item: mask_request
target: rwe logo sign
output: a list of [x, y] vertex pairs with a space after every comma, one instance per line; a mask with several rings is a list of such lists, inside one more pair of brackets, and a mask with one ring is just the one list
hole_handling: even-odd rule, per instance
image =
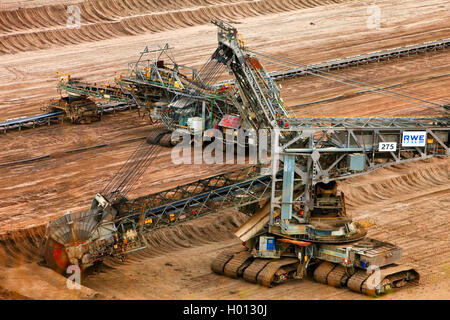
[[426, 133], [425, 131], [422, 131], [418, 132], [403, 132], [402, 142], [402, 146], [405, 147], [424, 147], [425, 145], [426, 137]]

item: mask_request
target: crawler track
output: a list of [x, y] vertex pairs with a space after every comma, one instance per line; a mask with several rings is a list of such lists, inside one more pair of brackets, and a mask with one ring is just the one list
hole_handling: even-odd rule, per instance
[[[371, 236], [396, 243], [405, 249], [405, 261], [421, 265], [421, 287], [406, 295], [404, 291], [386, 297], [391, 299], [446, 298], [448, 289], [439, 286], [445, 279], [442, 274], [449, 262], [448, 231], [448, 190], [439, 187], [448, 182], [448, 169], [434, 168], [431, 181], [428, 174], [421, 171], [426, 165], [421, 163], [388, 170], [380, 188], [375, 186], [379, 178], [378, 174], [352, 180], [356, 191], [349, 197], [350, 209], [356, 218], [373, 218], [376, 225], [369, 229]], [[178, 298], [273, 299], [285, 298], [300, 299], [357, 299], [363, 297], [349, 290], [336, 290], [306, 281], [293, 282], [268, 290], [259, 290], [253, 284], [208, 274], [207, 264], [212, 257], [210, 252], [229, 246], [230, 242], [224, 241], [226, 231], [180, 231], [161, 229], [154, 232], [158, 239], [154, 240], [152, 249], [135, 264], [116, 263], [114, 272], [101, 273], [95, 285], [98, 290], [113, 293], [120, 298], [155, 298], [155, 292], [161, 297], [168, 299]], [[311, 21], [317, 24], [318, 32], [306, 30], [305, 38], [295, 46], [290, 44], [299, 40], [286, 31], [285, 46], [281, 41], [272, 43], [258, 42], [271, 54], [277, 56], [277, 50], [297, 61], [315, 62], [377, 49], [378, 44], [386, 48], [445, 37], [448, 21], [440, 18], [438, 5], [443, 1], [433, 1], [410, 5], [413, 1], [383, 6], [382, 11], [392, 13], [392, 23], [378, 31], [365, 31], [364, 21], [347, 16], [344, 10], [338, 11], [329, 10], [328, 24], [319, 25], [320, 21], [307, 19], [304, 24], [293, 23], [297, 31]], [[74, 48], [66, 47], [61, 51], [57, 42], [52, 50], [30, 52], [27, 56], [6, 56], [4, 64], [15, 66], [16, 75], [2, 69], [0, 76], [3, 83], [1, 91], [6, 98], [3, 119], [15, 117], [24, 113], [32, 114], [37, 104], [54, 93], [54, 73], [65, 68], [75, 70], [101, 78], [106, 73], [113, 74], [120, 59], [126, 62], [141, 46], [141, 41], [135, 37], [122, 37], [107, 48], [113, 53], [108, 61], [95, 42]], [[97, 188], [92, 186], [97, 177], [89, 176], [85, 170], [78, 172], [73, 158], [55, 160], [21, 169], [17, 166], [3, 171], [1, 190], [3, 196], [0, 203], [1, 231], [5, 232], [45, 221], [63, 213], [67, 206], [54, 196], [53, 191], [77, 208], [85, 205], [85, 201]], [[1, 252], [0, 262], [25, 261], [22, 252], [15, 247], [22, 243], [16, 238], [15, 244], [3, 241]], [[92, 153], [81, 158], [79, 167], [91, 167], [101, 175], [109, 174], [104, 168], [95, 164], [100, 162]], [[359, 114], [359, 111], [373, 110], [389, 103], [383, 100], [376, 103], [350, 103], [353, 107], [346, 114]], [[143, 191], [170, 182], [175, 183], [178, 179], [160, 176], [141, 186]], [[208, 48], [212, 41], [201, 43], [199, 36], [199, 45], [181, 57], [187, 61], [195, 60], [201, 46]], [[203, 234], [220, 242], [186, 251], [183, 246], [205, 244]], [[189, 270], [175, 271], [165, 265], [170, 258]], [[432, 85], [422, 86], [423, 91], [442, 90], [443, 84], [437, 81]], [[405, 178], [390, 179], [396, 172], [405, 170], [412, 173]], [[44, 130], [56, 136], [63, 131], [58, 125]], [[121, 17], [121, 11], [127, 15], [130, 5], [123, 4], [116, 14]], [[109, 153], [104, 162], [122, 161], [120, 156], [114, 157]], [[75, 172], [77, 176], [67, 179], [64, 167]], [[348, 37], [343, 38], [338, 35], [344, 25], [354, 26], [344, 30]], [[273, 26], [263, 28], [264, 20], [257, 19], [259, 28], [270, 31]], [[128, 155], [128, 151], [118, 147], [114, 154]], [[21, 43], [15, 43], [19, 51], [37, 49], [21, 47]], [[355, 6], [364, 17], [366, 6]], [[32, 148], [22, 157], [35, 156]], [[60, 41], [76, 43], [76, 38], [64, 39]], [[191, 270], [193, 274], [186, 281], [182, 280]], [[31, 140], [29, 131], [21, 138]], [[171, 171], [181, 174], [178, 168], [170, 167]], [[154, 41], [160, 43], [164, 41], [156, 35]], [[410, 92], [421, 92], [416, 85]], [[178, 39], [187, 38], [186, 33], [181, 33]], [[42, 27], [52, 19], [43, 19]], [[287, 24], [282, 24], [277, 30], [284, 30]], [[314, 44], [326, 49], [319, 52]], [[419, 69], [422, 63], [411, 62]], [[74, 59], [64, 60], [69, 53]], [[105, 16], [109, 8], [100, 10]], [[19, 26], [31, 26], [26, 21]], [[87, 183], [79, 187], [80, 179]], [[36, 185], [27, 186], [24, 180]], [[14, 234], [4, 235], [9, 240]], [[171, 255], [169, 251], [177, 249], [176, 253]], [[63, 61], [55, 66], [53, 61]], [[398, 31], [392, 36], [393, 27]], [[47, 82], [38, 83], [43, 77]], [[163, 164], [158, 170], [167, 169]], [[47, 8], [49, 14], [56, 11]], [[33, 16], [35, 27], [38, 20]], [[167, 237], [175, 239], [168, 243]], [[37, 61], [41, 65], [34, 69]], [[203, 224], [199, 220], [196, 228]], [[18, 143], [25, 145], [18, 137]], [[177, 283], [172, 280], [179, 276]], [[398, 110], [406, 110], [399, 105]], [[186, 179], [193, 178], [188, 173]], [[49, 297], [45, 290], [44, 298]], [[85, 157], [92, 158], [89, 163]], [[414, 109], [409, 113], [417, 114]]]
[[[417, 284], [420, 278], [419, 274], [412, 268], [408, 266], [391, 265], [384, 267], [379, 271], [368, 272], [360, 269], [352, 273], [341, 265], [325, 261], [320, 263], [315, 269], [313, 275], [313, 279], [317, 282], [339, 288], [348, 287], [350, 290], [370, 296], [375, 296], [387, 293], [394, 288], [400, 288], [411, 283]], [[241, 277], [248, 282], [255, 283], [267, 287], [271, 287], [292, 278], [297, 269], [299, 261], [297, 258], [263, 259], [258, 258], [254, 259], [250, 253], [246, 251], [240, 251], [233, 253], [229, 250], [220, 253], [211, 263], [211, 268], [215, 273], [232, 278], [237, 278]]]
[[278, 260], [270, 262], [264, 269], [259, 272], [257, 279], [258, 284], [268, 287], [272, 287], [275, 283], [279, 283], [283, 282], [289, 278], [288, 273], [285, 269], [291, 266], [296, 266], [298, 263], [298, 259], [292, 258], [283, 258]]
[[243, 251], [234, 255], [233, 258], [228, 261], [225, 265], [223, 273], [225, 275], [232, 278], [236, 278], [241, 277], [243, 273], [245, 268], [250, 264], [252, 259], [252, 255], [248, 252], [247, 251]]
[[[65, 113], [62, 111], [53, 112], [34, 116], [25, 116], [14, 119], [11, 119], [0, 123], [0, 133], [5, 133], [9, 130], [21, 130], [27, 128], [35, 128], [41, 125], [49, 125], [57, 123], [64, 121]], [[111, 103], [105, 103], [98, 106], [98, 115], [109, 114], [127, 110], [134, 107], [132, 104], [131, 108], [127, 103], [117, 103], [113, 102]]]

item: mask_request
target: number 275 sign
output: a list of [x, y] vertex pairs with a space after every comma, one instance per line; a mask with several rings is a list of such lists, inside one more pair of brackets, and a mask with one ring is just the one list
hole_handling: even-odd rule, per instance
[[379, 149], [378, 147], [379, 152], [389, 152], [396, 151], [397, 149], [397, 143], [395, 142], [380, 142], [379, 145]]

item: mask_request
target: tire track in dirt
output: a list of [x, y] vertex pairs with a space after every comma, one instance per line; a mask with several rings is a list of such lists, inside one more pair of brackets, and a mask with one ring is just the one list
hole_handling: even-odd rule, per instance
[[129, 36], [141, 34], [148, 32], [153, 33], [209, 23], [212, 18], [231, 20], [295, 10], [350, 1], [354, 0], [322, 0], [318, 1], [296, 0], [210, 0], [161, 2], [154, 0], [140, 1], [97, 0], [84, 2], [79, 5], [81, 14], [82, 26], [78, 29], [68, 29], [66, 25], [68, 16], [65, 5], [57, 5], [0, 12], [0, 54], [13, 54], [19, 52], [74, 44], [104, 40], [124, 36]]

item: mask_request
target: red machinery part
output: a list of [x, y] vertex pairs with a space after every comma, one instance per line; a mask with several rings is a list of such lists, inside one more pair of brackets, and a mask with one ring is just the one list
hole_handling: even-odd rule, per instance
[[62, 274], [66, 272], [67, 269], [70, 264], [67, 254], [63, 245], [50, 238], [49, 237], [46, 244], [44, 256], [46, 262], [49, 267]]

